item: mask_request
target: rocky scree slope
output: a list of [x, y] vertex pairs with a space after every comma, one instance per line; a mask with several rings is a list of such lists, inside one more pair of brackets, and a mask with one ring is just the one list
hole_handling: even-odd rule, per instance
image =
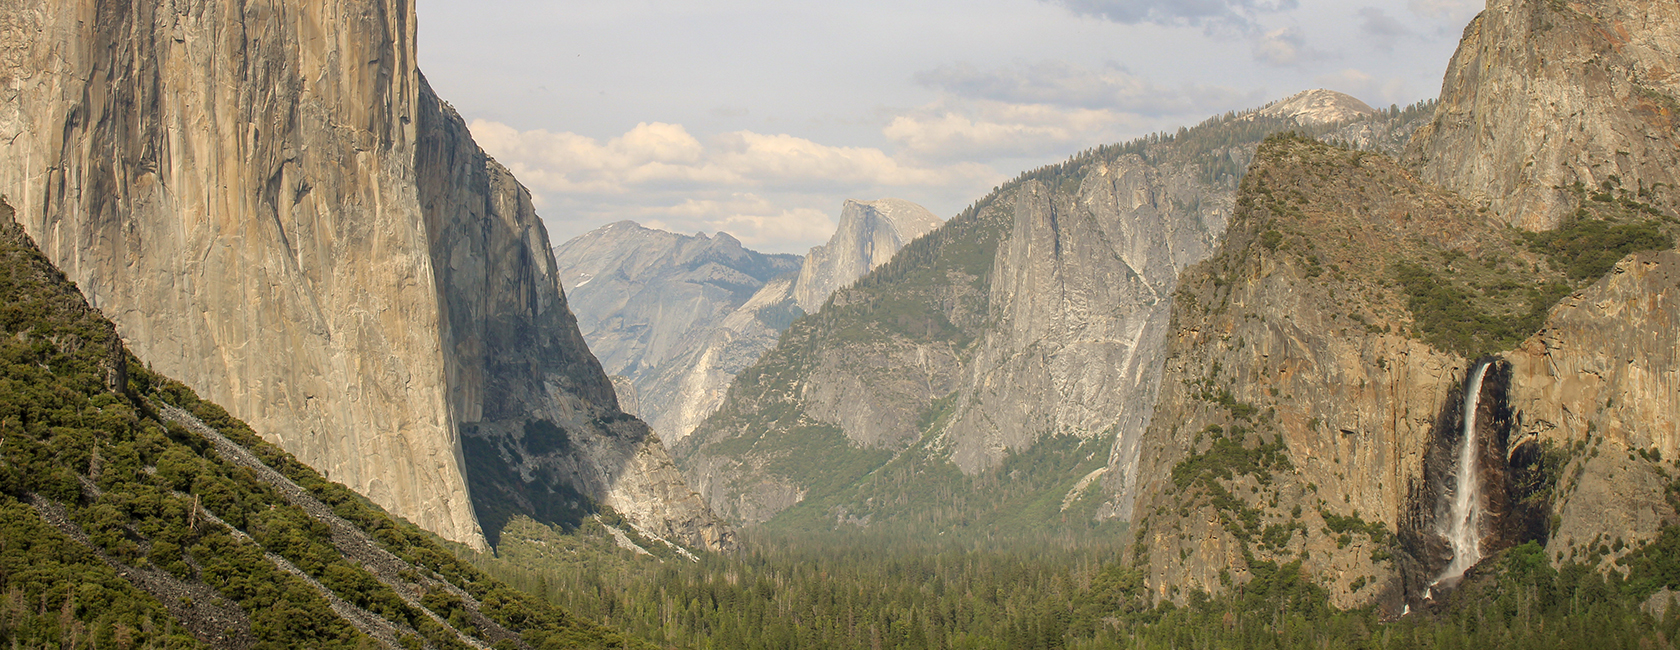
[[1465, 29], [1463, 40], [1448, 67], [1435, 117], [1409, 146], [1406, 158], [1423, 180], [1460, 193], [1473, 202], [1484, 204], [1507, 222], [1532, 231], [1556, 228], [1566, 220], [1580, 190], [1596, 193], [1617, 185], [1637, 194], [1639, 201], [1672, 210], [1676, 207], [1680, 151], [1674, 134], [1680, 119], [1680, 16], [1666, 0], [1493, 0]]
[[435, 537], [389, 516], [340, 484], [331, 483], [184, 386], [151, 372], [124, 347], [115, 330], [33, 244], [0, 202], [0, 432], [0, 584], [10, 596], [0, 623], [0, 634], [29, 646], [122, 647], [500, 648], [623, 647], [631, 640], [565, 613], [489, 578], [453, 556]]
[[[795, 255], [766, 255], [745, 248], [729, 234], [687, 236], [648, 228], [626, 221], [605, 226], [556, 247], [554, 253], [582, 334], [608, 374], [624, 377], [636, 391], [639, 413], [667, 443], [679, 440], [718, 400], [729, 379], [772, 345], [780, 331], [798, 315], [784, 297], [801, 264]], [[777, 285], [774, 302], [755, 298], [769, 285]]]
[[[1023, 175], [903, 250], [891, 262], [834, 295], [821, 311], [794, 322], [775, 349], [738, 377], [721, 409], [675, 449], [689, 480], [723, 516], [745, 523], [763, 522], [800, 503], [799, 527], [870, 526], [892, 520], [920, 531], [948, 525], [979, 526], [1002, 513], [1034, 512], [1022, 522], [1103, 520], [1128, 515], [1138, 436], [1148, 421], [1177, 272], [1209, 254], [1225, 228], [1237, 179], [1262, 136], [1286, 128], [1307, 128], [1326, 135], [1356, 128], [1348, 125], [1304, 126], [1294, 120], [1234, 113], [1177, 133], [1094, 150], [1062, 164]], [[1395, 151], [1422, 110], [1383, 112], [1356, 132]]]
[[[1649, 205], [1583, 204], [1571, 236], [1606, 228], [1618, 235], [1598, 240], [1615, 251], [1601, 267], [1582, 273], [1573, 267], [1579, 253], [1554, 247], [1558, 237], [1523, 235], [1486, 210], [1418, 180], [1388, 158], [1287, 137], [1268, 140], [1244, 181], [1236, 217], [1219, 254], [1186, 274], [1178, 293], [1160, 400], [1143, 441], [1132, 556], [1154, 598], [1182, 601], [1194, 590], [1220, 592], [1291, 563], [1328, 590], [1337, 607], [1377, 604], [1390, 616], [1423, 604], [1452, 554], [1444, 536], [1445, 506], [1463, 430], [1464, 379], [1478, 359], [1493, 361], [1477, 404], [1479, 475], [1485, 511], [1479, 538], [1484, 554], [1535, 539], [1557, 560], [1572, 558], [1611, 533], [1626, 543], [1653, 538], [1674, 512], [1665, 501], [1661, 443], [1672, 445], [1668, 416], [1640, 422], [1633, 413], [1680, 408], [1671, 389], [1672, 345], [1671, 251], [1612, 263], [1641, 246], [1672, 247], [1674, 224], [1651, 216]], [[1595, 379], [1588, 368], [1613, 368], [1615, 355], [1650, 344], [1653, 358]], [[1618, 426], [1605, 461], [1584, 446], [1605, 443], [1585, 420]], [[1611, 408], [1602, 392], [1649, 402]], [[1559, 390], [1584, 382], [1598, 390]], [[1616, 309], [1582, 309], [1582, 305], [1621, 305]]]
[[271, 441], [383, 506], [447, 538], [480, 547], [510, 509], [552, 520], [605, 503], [649, 531], [697, 546], [718, 545], [727, 535], [674, 469], [656, 438], [617, 410], [610, 384], [578, 335], [556, 275], [545, 233], [522, 186], [474, 145], [459, 117], [431, 93], [415, 66], [413, 5], [382, 0], [288, 3], [177, 2], [116, 8], [92, 2], [0, 2], [0, 156], [12, 163], [0, 172], [0, 192], [17, 206], [21, 225], [112, 320], [142, 360], [229, 408]]

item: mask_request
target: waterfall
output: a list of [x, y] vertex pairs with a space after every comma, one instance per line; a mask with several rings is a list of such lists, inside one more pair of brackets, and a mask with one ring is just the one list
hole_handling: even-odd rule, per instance
[[1480, 548], [1482, 508], [1478, 466], [1479, 449], [1476, 422], [1476, 414], [1484, 375], [1493, 361], [1489, 360], [1476, 365], [1470, 376], [1465, 392], [1463, 410], [1463, 440], [1458, 454], [1457, 471], [1452, 491], [1452, 505], [1446, 529], [1441, 531], [1451, 545], [1453, 556], [1451, 563], [1431, 585], [1431, 589], [1445, 581], [1455, 581], [1482, 557]]

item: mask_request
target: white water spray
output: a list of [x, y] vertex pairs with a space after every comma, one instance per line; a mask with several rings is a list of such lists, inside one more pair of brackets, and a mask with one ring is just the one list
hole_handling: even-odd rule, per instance
[[1476, 416], [1483, 378], [1492, 361], [1485, 361], [1475, 367], [1465, 392], [1464, 405], [1463, 439], [1458, 458], [1456, 479], [1452, 491], [1453, 501], [1447, 529], [1442, 532], [1450, 544], [1454, 554], [1451, 563], [1431, 585], [1431, 592], [1435, 586], [1447, 581], [1456, 581], [1469, 568], [1482, 558], [1480, 547], [1482, 508], [1478, 466], [1479, 448], [1477, 443]]

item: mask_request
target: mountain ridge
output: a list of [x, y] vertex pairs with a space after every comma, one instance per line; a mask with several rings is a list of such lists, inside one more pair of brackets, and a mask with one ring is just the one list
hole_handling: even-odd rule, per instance
[[[1257, 139], [1274, 130], [1305, 127], [1397, 151], [1423, 108], [1415, 106], [1366, 123], [1306, 126], [1292, 119], [1232, 113], [1178, 133], [1093, 149], [1065, 163], [1028, 172], [899, 252], [894, 259], [833, 296], [824, 310], [795, 322], [774, 350], [737, 378], [724, 405], [694, 434], [673, 448], [679, 464], [716, 511], [735, 521], [759, 523], [810, 498], [830, 512], [800, 514], [800, 522], [884, 520], [886, 511], [870, 520], [869, 498], [841, 493], [897, 455], [912, 454], [922, 476], [944, 476], [940, 463], [958, 462], [957, 483], [977, 480], [1009, 456], [1058, 436], [1104, 441], [1109, 467], [1087, 482], [1080, 512], [1110, 520], [1129, 508], [1131, 446], [1147, 421], [1156, 365], [1177, 271], [1211, 248], [1232, 206], [1230, 196]], [[1093, 471], [1065, 451], [1049, 452], [1070, 476], [1032, 489], [1055, 489], [1056, 503]], [[1031, 316], [1052, 306], [1066, 317], [1041, 321]], [[1056, 261], [1063, 251], [1079, 256], [1079, 263]], [[1012, 319], [1005, 308], [1019, 300], [1022, 312]], [[944, 493], [947, 487], [927, 485], [919, 490]]]

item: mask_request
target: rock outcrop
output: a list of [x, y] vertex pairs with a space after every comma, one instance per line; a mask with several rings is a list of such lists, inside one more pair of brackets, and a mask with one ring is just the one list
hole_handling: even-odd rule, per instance
[[[1388, 617], [1426, 605], [1458, 583], [1456, 552], [1484, 558], [1522, 542], [1539, 542], [1552, 562], [1583, 562], [1605, 571], [1628, 571], [1614, 562], [1680, 519], [1666, 490], [1677, 437], [1676, 291], [1680, 291], [1680, 259], [1673, 250], [1632, 254], [1595, 283], [1583, 260], [1640, 245], [1672, 246], [1674, 138], [1675, 12], [1652, 2], [1496, 1], [1470, 26], [1450, 68], [1437, 111], [1406, 149], [1406, 163], [1294, 137], [1268, 139], [1243, 181], [1233, 221], [1216, 256], [1186, 272], [1175, 296], [1159, 399], [1140, 446], [1131, 556], [1154, 600], [1187, 601], [1192, 593], [1235, 590], [1253, 577], [1296, 569], [1325, 588], [1337, 607], [1375, 605]], [[1572, 229], [1556, 235], [1528, 236], [1511, 226]], [[1448, 537], [1469, 510], [1468, 544]], [[1384, 130], [1364, 128], [1339, 141], [1361, 143]]]
[[[413, 5], [379, 0], [248, 4], [175, 2], [119, 8], [93, 2], [0, 2], [0, 155], [13, 163], [0, 170], [0, 192], [19, 208], [19, 222], [113, 322], [140, 358], [219, 403], [322, 473], [448, 539], [482, 547], [480, 496], [467, 488], [501, 489], [506, 482], [481, 478], [507, 463], [564, 462], [521, 444], [512, 422], [546, 421], [571, 433], [576, 473], [541, 479], [525, 472], [519, 485], [542, 494], [567, 488], [625, 511], [638, 525], [700, 545], [723, 536], [639, 423], [601, 424], [618, 416], [610, 384], [578, 335], [558, 282], [544, 232], [522, 187], [472, 143], [458, 116], [429, 92], [415, 65]], [[500, 455], [484, 458], [461, 446], [462, 430], [487, 442]]]
[[869, 202], [847, 200], [843, 205], [837, 230], [825, 245], [813, 248], [805, 257], [794, 291], [795, 301], [807, 313], [817, 312], [833, 292], [851, 283], [887, 261], [908, 242], [938, 227], [943, 220], [921, 206], [908, 201], [888, 198]]
[[1455, 393], [1473, 362], [1464, 354], [1430, 345], [1395, 269], [1408, 264], [1445, 273], [1443, 251], [1469, 251], [1479, 259], [1500, 258], [1526, 270], [1539, 259], [1519, 247], [1504, 229], [1445, 192], [1419, 183], [1388, 158], [1289, 139], [1270, 141], [1245, 178], [1236, 218], [1217, 256], [1186, 273], [1176, 300], [1160, 399], [1141, 445], [1133, 553], [1155, 598], [1181, 600], [1196, 588], [1216, 592], [1247, 580], [1259, 563], [1285, 564], [1302, 555], [1301, 570], [1328, 588], [1333, 603], [1345, 607], [1373, 602], [1399, 573], [1398, 562], [1382, 558], [1402, 524], [1427, 531], [1433, 525], [1433, 500], [1417, 514], [1413, 494], [1424, 487], [1425, 462], [1443, 418], [1455, 417]]
[[946, 441], [952, 461], [968, 475], [998, 464], [1008, 454], [1023, 450], [1047, 435], [1114, 436], [1115, 480], [1125, 491], [1136, 478], [1130, 467], [1131, 447], [1149, 419], [1155, 397], [1173, 290], [1182, 269], [1207, 257], [1223, 232], [1233, 207], [1227, 194], [1198, 181], [1193, 169], [1150, 165], [1141, 157], [1127, 156], [1093, 165], [1079, 181], [1078, 193], [1061, 194], [1040, 182], [1027, 182], [1015, 196], [1012, 223], [991, 270], [989, 327], [960, 379], [964, 388], [940, 437]]
[[1586, 561], [1598, 543], [1621, 539], [1628, 545], [1601, 558], [1606, 565], [1660, 533], [1660, 526], [1680, 523], [1664, 494], [1673, 460], [1680, 457], [1680, 252], [1670, 250], [1631, 255], [1598, 283], [1570, 297], [1553, 310], [1544, 329], [1505, 356], [1512, 366], [1510, 407], [1522, 416], [1517, 435], [1573, 451], [1555, 507], [1557, 526], [1547, 543], [1551, 557]]
[[1486, 10], [1470, 23], [1447, 71], [1435, 117], [1409, 146], [1407, 159], [1425, 181], [1459, 192], [1469, 199], [1488, 206], [1509, 223], [1534, 231], [1555, 228], [1571, 213], [1579, 194], [1625, 190], [1643, 201], [1673, 208], [1680, 197], [1675, 191], [1680, 161], [1675, 135], [1680, 122], [1680, 17], [1667, 0], [1490, 0]]

